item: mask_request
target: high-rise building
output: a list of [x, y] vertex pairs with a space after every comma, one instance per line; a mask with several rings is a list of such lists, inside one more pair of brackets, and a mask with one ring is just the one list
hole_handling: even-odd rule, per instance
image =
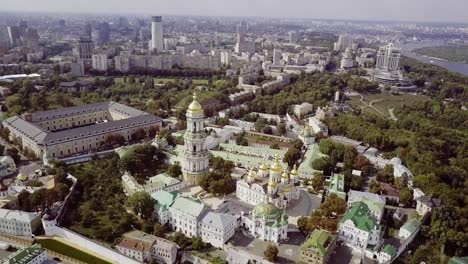
[[401, 58], [400, 50], [393, 45], [393, 43], [391, 43], [387, 45], [382, 47], [381, 46], [377, 54], [376, 68], [381, 70], [390, 71], [395, 71], [400, 69], [400, 56]]
[[235, 52], [239, 54], [241, 54], [244, 52], [251, 53], [249, 54], [254, 54], [255, 52], [256, 46], [255, 42], [249, 41], [245, 41], [244, 35], [242, 33], [238, 33], [237, 36], [237, 40], [235, 48]]
[[20, 31], [18, 26], [8, 26], [7, 31], [8, 29], [8, 34], [10, 43], [13, 47], [17, 46], [21, 44]]
[[152, 38], [150, 44], [151, 51], [152, 50], [162, 51], [164, 49], [163, 34], [162, 20], [162, 16], [153, 16], [152, 19], [151, 28], [151, 32]]
[[226, 66], [230, 65], [232, 60], [232, 56], [231, 51], [221, 51], [220, 56], [220, 60], [222, 65]]
[[282, 54], [281, 50], [277, 49], [274, 49], [273, 54], [273, 65], [276, 66], [280, 65], [281, 63], [282, 58]]
[[77, 43], [77, 48], [76, 46], [77, 54], [79, 59], [88, 60], [90, 60], [94, 49], [94, 47], [93, 43], [90, 39], [86, 38], [80, 38], [78, 42]]
[[77, 62], [79, 63], [71, 63], [71, 73], [74, 77], [75, 76], [79, 77], [84, 75], [84, 64], [81, 62]]
[[353, 38], [347, 35], [340, 35], [337, 42], [334, 43], [334, 50], [337, 51], [344, 51], [348, 48], [352, 50], [356, 50], [357, 48], [357, 44]]
[[374, 72], [374, 80], [385, 83], [408, 85], [409, 83], [409, 79], [403, 75], [400, 66], [400, 60], [401, 54], [399, 48], [395, 47], [393, 43], [387, 45], [380, 48], [377, 54], [376, 66]]
[[209, 157], [208, 152], [205, 146], [206, 133], [204, 127], [204, 112], [202, 106], [198, 103], [196, 93], [193, 96], [193, 101], [189, 106], [186, 113], [187, 121], [187, 128], [184, 137], [184, 148], [182, 168], [184, 180], [192, 183], [193, 184], [199, 184], [200, 181], [203, 174], [207, 172], [209, 167]]
[[299, 39], [299, 33], [295, 31], [292, 31], [288, 33], [289, 37], [289, 42], [293, 44], [294, 44], [298, 43]]
[[110, 40], [110, 28], [109, 23], [105, 22], [103, 22], [98, 25], [97, 36], [97, 41], [99, 44], [103, 44], [109, 42]]
[[92, 57], [92, 68], [101, 71], [106, 71], [108, 67], [107, 58], [107, 54], [93, 54]]
[[87, 38], [92, 38], [92, 27], [90, 23], [88, 22], [87, 21], [83, 27], [83, 36]]

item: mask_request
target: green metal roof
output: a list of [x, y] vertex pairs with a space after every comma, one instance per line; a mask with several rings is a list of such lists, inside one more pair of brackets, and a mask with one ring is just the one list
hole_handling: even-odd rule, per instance
[[171, 206], [178, 195], [178, 192], [169, 192], [162, 190], [161, 190], [151, 194], [152, 198], [153, 198], [157, 201], [158, 205], [162, 208], [167, 208]]
[[265, 217], [268, 219], [274, 219], [278, 218], [280, 214], [280, 210], [274, 205], [271, 203], [259, 203], [253, 210], [253, 214], [257, 217]]
[[334, 235], [326, 231], [319, 229], [315, 229], [309, 236], [303, 244], [302, 243], [301, 249], [304, 250], [310, 250], [318, 252], [321, 256], [323, 256], [327, 253], [327, 249], [331, 242], [333, 240], [337, 237]]
[[394, 256], [397, 254], [397, 249], [393, 246], [388, 244], [383, 248], [383, 252], [384, 252], [393, 257]]
[[344, 191], [344, 175], [342, 174], [334, 174], [331, 180], [329, 187], [329, 193], [333, 193], [337, 195], [339, 197], [343, 199], [347, 198], [346, 197], [346, 193]]
[[24, 249], [17, 252], [14, 257], [11, 258], [8, 263], [11, 264], [17, 264], [28, 263], [33, 259], [44, 252], [45, 250], [40, 245], [36, 244]]
[[375, 220], [369, 213], [369, 208], [366, 203], [362, 202], [357, 202], [352, 204], [351, 208], [348, 210], [340, 221], [340, 223], [342, 223], [348, 220], [351, 220], [354, 224], [355, 226], [361, 230], [369, 232], [377, 226], [378, 227], [379, 227]]
[[401, 228], [405, 229], [412, 234], [412, 232], [413, 234], [420, 225], [420, 222], [416, 219], [412, 219], [404, 224]]
[[465, 257], [453, 257], [449, 259], [448, 264], [468, 264], [468, 256], [463, 256]]

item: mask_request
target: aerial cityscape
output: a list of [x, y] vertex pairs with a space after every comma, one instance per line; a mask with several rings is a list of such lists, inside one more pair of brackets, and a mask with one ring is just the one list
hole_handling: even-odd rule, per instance
[[0, 263], [13, 264], [89, 263], [93, 264], [180, 263], [248, 264], [291, 263], [334, 264], [468, 264], [468, 15], [468, 3], [461, 0], [372, 1], [368, 0], [323, 2], [312, 0], [273, 1], [181, 0], [167, 1], [7, 0], [0, 2]]

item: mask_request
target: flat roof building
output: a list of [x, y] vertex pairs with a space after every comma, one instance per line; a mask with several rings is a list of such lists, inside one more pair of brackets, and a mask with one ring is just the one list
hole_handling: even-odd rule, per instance
[[31, 113], [26, 113], [20, 116], [15, 116], [4, 120], [3, 124], [10, 132], [10, 139], [21, 142], [22, 146], [32, 152], [39, 158], [60, 158], [99, 150], [105, 142], [108, 135], [120, 135], [127, 141], [131, 140], [134, 133], [139, 129], [143, 129], [147, 135], [151, 128], [159, 129], [162, 125], [162, 120], [158, 117], [113, 101], [109, 101], [60, 109]]

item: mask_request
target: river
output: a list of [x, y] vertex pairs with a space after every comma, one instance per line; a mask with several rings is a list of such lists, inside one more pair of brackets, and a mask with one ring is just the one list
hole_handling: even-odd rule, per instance
[[397, 45], [402, 49], [401, 52], [403, 55], [417, 60], [421, 62], [434, 64], [442, 67], [450, 71], [456, 72], [464, 75], [468, 76], [468, 63], [463, 63], [451, 62], [446, 60], [434, 58], [426, 57], [417, 54], [411, 51], [418, 48], [433, 46], [441, 46], [445, 44], [442, 42], [419, 42], [417, 43], [409, 43]]

